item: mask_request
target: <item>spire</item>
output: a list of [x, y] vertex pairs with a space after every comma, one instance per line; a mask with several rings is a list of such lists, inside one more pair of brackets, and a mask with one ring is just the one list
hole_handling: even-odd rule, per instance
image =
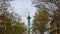
[[28, 34], [30, 34], [30, 21], [31, 17], [30, 16], [30, 12], [28, 12], [28, 18], [27, 16], [28, 22]]

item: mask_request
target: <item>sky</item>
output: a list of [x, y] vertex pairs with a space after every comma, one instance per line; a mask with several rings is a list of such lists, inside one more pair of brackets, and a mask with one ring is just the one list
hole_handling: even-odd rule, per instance
[[31, 18], [31, 25], [32, 23], [33, 18], [35, 11], [36, 13], [36, 9], [33, 5], [31, 0], [13, 0], [15, 1], [11, 1], [10, 3], [13, 8], [14, 6], [14, 12], [21, 16], [22, 21], [24, 22], [27, 27], [28, 22], [27, 18], [28, 14], [28, 12], [30, 12]]

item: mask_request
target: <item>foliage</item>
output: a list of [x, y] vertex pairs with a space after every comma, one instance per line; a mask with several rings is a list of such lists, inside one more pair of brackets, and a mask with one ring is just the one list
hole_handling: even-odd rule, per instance
[[38, 10], [34, 17], [33, 24], [33, 31], [38, 30], [43, 31], [47, 30], [46, 29], [45, 25], [49, 22], [49, 18], [47, 17], [49, 17], [49, 13], [45, 10], [41, 12], [39, 11]]
[[[57, 23], [56, 25], [60, 26], [58, 24], [60, 24], [60, 0], [42, 0], [42, 2], [40, 1], [38, 0], [36, 1], [37, 3], [36, 3], [35, 7], [39, 8], [41, 10], [41, 6], [43, 9], [42, 10], [45, 9], [49, 11], [47, 12], [52, 12], [50, 14], [52, 18], [51, 21], [51, 25], [53, 23]], [[35, 26], [35, 25], [40, 25], [34, 22], [35, 24], [34, 26], [38, 29], [39, 27], [40, 26]], [[37, 2], [37, 1], [39, 1], [39, 2]], [[39, 3], [40, 3], [40, 4], [39, 5]], [[44, 6], [43, 7], [43, 5], [44, 5]], [[46, 7], [46, 5], [47, 5], [47, 6]], [[57, 7], [56, 8], [56, 6], [57, 6]], [[50, 7], [50, 8], [49, 9], [49, 7]], [[52, 10], [51, 11], [51, 9], [52, 9]], [[36, 15], [36, 17], [37, 17], [37, 16]], [[37, 20], [38, 22], [38, 19]], [[35, 21], [36, 21], [36, 20], [35, 19]], [[58, 28], [59, 28], [59, 27], [58, 26]]]
[[[26, 32], [26, 27], [25, 26], [21, 21], [21, 17], [17, 14], [13, 12], [11, 12], [7, 9], [9, 9], [8, 4], [10, 3], [7, 3], [11, 0], [2, 0], [4, 1], [0, 1], [4, 3], [0, 3], [1, 4], [0, 7], [0, 34], [23, 34], [24, 32], [25, 30]], [[5, 5], [6, 5], [6, 6], [5, 7]]]
[[[2, 14], [0, 14], [0, 21], [1, 19], [0, 26], [0, 34], [20, 34], [25, 33], [23, 32], [27, 29], [26, 28], [24, 24], [22, 24], [20, 16], [19, 18], [18, 18], [13, 15], [13, 14], [6, 12]], [[18, 20], [20, 21], [17, 21]], [[20, 33], [20, 31], [21, 31], [21, 32]]]

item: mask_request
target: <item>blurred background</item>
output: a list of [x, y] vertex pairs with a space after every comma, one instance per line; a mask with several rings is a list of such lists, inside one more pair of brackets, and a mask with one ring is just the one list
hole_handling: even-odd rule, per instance
[[60, 0], [0, 0], [0, 34], [60, 34], [60, 24], [59, 26], [60, 22]]

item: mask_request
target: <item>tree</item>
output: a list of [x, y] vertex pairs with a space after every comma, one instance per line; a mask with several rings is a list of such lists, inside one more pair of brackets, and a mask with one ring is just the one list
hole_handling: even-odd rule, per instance
[[47, 17], [49, 17], [49, 13], [45, 10], [41, 12], [39, 11], [38, 10], [34, 17], [33, 24], [33, 31], [38, 30], [42, 33], [40, 34], [43, 34], [44, 30], [45, 32], [47, 28], [44, 26], [49, 22], [49, 18]]
[[[8, 11], [9, 7], [10, 7], [8, 2], [11, 0], [2, 0], [4, 1], [0, 1], [4, 3], [1, 3], [0, 10], [0, 34], [23, 34], [25, 32], [23, 32], [26, 28], [24, 24], [22, 24], [21, 19], [21, 18], [17, 13], [11, 12]], [[21, 32], [20, 33], [20, 31], [21, 31]]]
[[[60, 24], [60, 20], [59, 20], [60, 18], [59, 18], [60, 17], [60, 14], [59, 13], [60, 13], [60, 0], [42, 0], [42, 1], [38, 0], [37, 1], [34, 0], [36, 4], [35, 7], [39, 8], [40, 9], [42, 7], [44, 9], [48, 10], [48, 12], [51, 12], [50, 16], [51, 15], [52, 18], [51, 20], [51, 23], [57, 23], [56, 25], [57, 25], [58, 28], [60, 28], [60, 25], [57, 24]], [[37, 2], [37, 3], [36, 2]], [[44, 5], [44, 6], [43, 6]], [[58, 26], [59, 26], [59, 27]]]
[[[17, 23], [16, 26], [18, 29], [16, 30], [20, 33], [18, 34], [26, 34], [23, 32], [27, 29], [26, 28], [24, 24], [21, 24]], [[14, 27], [14, 26], [13, 25], [13, 27]], [[20, 31], [19, 32], [19, 30], [20, 30]]]
[[[7, 2], [11, 0], [1, 0], [0, 3], [1, 4], [0, 7], [0, 22], [1, 20], [0, 25], [0, 34], [4, 34], [5, 31], [7, 31], [11, 24], [11, 19], [10, 18], [9, 11], [7, 11], [8, 9], [9, 3], [7, 6]], [[4, 3], [1, 3], [2, 2]]]
[[[25, 32], [24, 31], [26, 30], [26, 28], [24, 24], [22, 24], [21, 19], [19, 16], [15, 17], [17, 16], [13, 14], [8, 12], [3, 13], [5, 14], [0, 14], [0, 21], [1, 19], [0, 26], [0, 34], [15, 34], [13, 33], [17, 34], [21, 34]], [[15, 31], [16, 29], [16, 33]], [[17, 19], [17, 17], [18, 17], [18, 18]], [[21, 31], [21, 32], [20, 33], [20, 31]]]
[[26, 29], [25, 25], [21, 23], [17, 23], [15, 24], [10, 28], [12, 29], [10, 29], [4, 33], [8, 34], [26, 34], [24, 32]]

